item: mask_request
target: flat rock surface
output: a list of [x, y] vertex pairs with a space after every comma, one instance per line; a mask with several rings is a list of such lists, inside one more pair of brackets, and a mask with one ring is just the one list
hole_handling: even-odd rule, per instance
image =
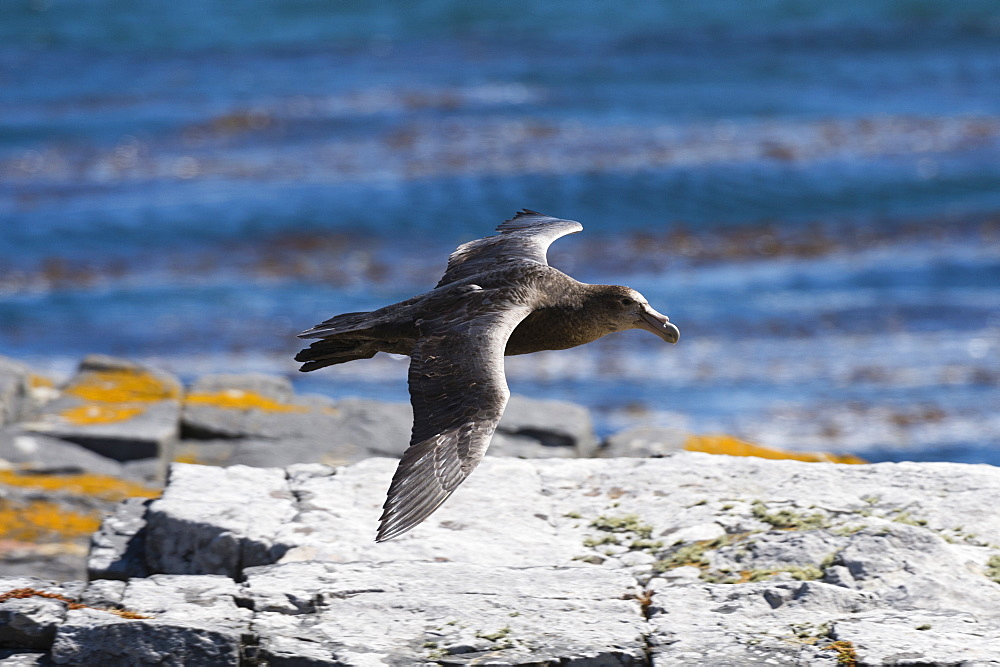
[[987, 499], [1000, 497], [1000, 470], [990, 466], [901, 463], [857, 466], [738, 458], [683, 452], [659, 459], [488, 459], [429, 521], [396, 540], [376, 545], [372, 536], [395, 461], [375, 458], [341, 469], [312, 463], [271, 470], [175, 465], [165, 497], [149, 506], [143, 560], [155, 572], [226, 574], [243, 582], [235, 598], [251, 612], [249, 658], [273, 664], [531, 664], [559, 660], [584, 664], [844, 664], [852, 654], [862, 664], [1000, 664], [1000, 518]]
[[645, 622], [632, 578], [623, 573], [606, 570], [585, 571], [578, 567], [507, 568], [444, 562], [351, 563], [347, 564], [308, 562], [249, 569], [243, 593], [255, 611], [254, 632], [261, 638], [257, 657], [272, 664], [408, 664], [441, 660], [461, 664], [516, 664], [590, 660], [594, 664], [641, 664], [645, 656]]

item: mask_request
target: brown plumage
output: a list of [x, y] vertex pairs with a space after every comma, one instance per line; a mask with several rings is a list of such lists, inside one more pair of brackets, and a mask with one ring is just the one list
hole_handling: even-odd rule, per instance
[[500, 234], [463, 244], [450, 257], [444, 276], [432, 291], [374, 311], [338, 315], [300, 334], [300, 338], [318, 339], [296, 356], [304, 371], [374, 356], [379, 351], [410, 355], [408, 381], [414, 418], [411, 440], [390, 485], [376, 541], [392, 539], [414, 527], [436, 510], [481, 461], [510, 397], [504, 374], [503, 356], [575, 347], [616, 331], [643, 328], [674, 344], [680, 331], [646, 302], [642, 295], [628, 287], [582, 284], [547, 264], [546, 251], [554, 239], [583, 230], [580, 223], [525, 210], [496, 228]]

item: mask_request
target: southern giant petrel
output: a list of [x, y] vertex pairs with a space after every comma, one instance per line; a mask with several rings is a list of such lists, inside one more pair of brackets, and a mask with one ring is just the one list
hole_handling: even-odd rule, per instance
[[414, 419], [411, 439], [391, 483], [376, 539], [380, 542], [397, 537], [423, 521], [445, 501], [482, 460], [510, 395], [504, 373], [504, 356], [569, 348], [595, 340], [609, 333], [635, 328], [651, 331], [669, 343], [677, 343], [680, 330], [652, 308], [641, 294], [625, 286], [583, 284], [547, 264], [546, 252], [553, 240], [584, 229], [579, 222], [555, 218], [525, 209], [497, 227], [499, 234], [465, 243], [450, 255], [445, 274], [433, 290], [375, 311], [340, 314], [298, 335], [303, 339], [318, 339], [296, 356], [303, 372], [354, 360], [370, 358], [380, 351], [411, 356], [408, 380]]

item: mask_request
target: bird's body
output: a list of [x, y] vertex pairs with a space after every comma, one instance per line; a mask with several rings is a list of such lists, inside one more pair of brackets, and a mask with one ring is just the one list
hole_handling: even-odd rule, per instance
[[525, 210], [496, 228], [501, 234], [463, 244], [451, 256], [444, 276], [432, 291], [372, 312], [340, 314], [299, 335], [318, 339], [296, 356], [305, 371], [373, 356], [380, 351], [411, 356], [408, 382], [415, 419], [411, 439], [390, 486], [377, 541], [389, 540], [417, 525], [445, 501], [481, 460], [509, 398], [503, 367], [503, 356], [574, 347], [623, 329], [644, 328], [674, 343], [680, 334], [667, 318], [651, 309], [641, 295], [628, 287], [583, 284], [547, 264], [546, 251], [553, 239], [583, 230], [581, 224]]

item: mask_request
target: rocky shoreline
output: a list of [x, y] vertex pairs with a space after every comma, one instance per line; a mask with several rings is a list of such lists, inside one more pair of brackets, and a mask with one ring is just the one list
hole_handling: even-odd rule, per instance
[[[454, 497], [426, 523], [397, 540], [375, 545], [372, 538], [387, 484], [410, 429], [407, 406], [294, 395], [284, 379], [259, 376], [205, 376], [186, 388], [165, 374], [122, 360], [90, 356], [65, 386], [55, 388], [18, 363], [0, 359], [0, 458], [8, 461], [0, 486], [0, 508], [23, 513], [43, 501], [57, 517], [103, 511], [104, 521], [78, 525], [73, 558], [0, 559], [0, 664], [340, 665], [481, 664], [497, 665], [1000, 664], [1000, 519], [991, 502], [1000, 495], [1000, 468], [946, 463], [851, 465], [723, 456], [682, 450], [695, 442], [683, 434], [639, 428], [599, 442], [582, 407], [552, 402], [513, 401], [493, 453]], [[47, 534], [4, 536], [6, 541], [56, 541], [63, 524]], [[161, 494], [156, 477], [172, 461]]]

